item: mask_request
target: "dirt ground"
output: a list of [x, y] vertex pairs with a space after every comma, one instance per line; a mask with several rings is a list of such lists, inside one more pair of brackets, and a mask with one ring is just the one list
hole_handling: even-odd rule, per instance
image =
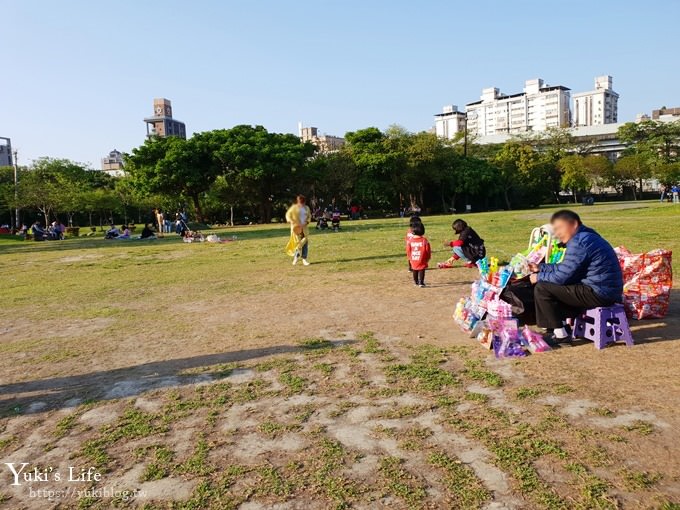
[[[99, 333], [118, 327], [114, 319], [103, 317], [71, 322], [59, 335], [97, 338], [97, 357], [72, 359], [67, 355], [27, 372], [21, 342], [35, 337], [37, 325], [17, 320], [3, 321], [0, 331], [13, 336], [16, 348], [4, 350], [3, 381], [0, 387], [0, 465], [24, 462], [62, 472], [62, 481], [35, 481], [12, 487], [11, 471], [4, 469], [0, 491], [1, 508], [238, 508], [242, 509], [409, 508], [477, 508], [500, 509], [541, 508], [680, 508], [680, 452], [676, 432], [680, 426], [680, 311], [675, 303], [666, 320], [633, 323], [635, 347], [613, 346], [599, 352], [588, 342], [517, 360], [496, 360], [458, 330], [450, 317], [456, 298], [466, 294], [475, 275], [467, 269], [428, 272], [429, 289], [412, 288], [405, 270], [330, 271], [321, 264], [307, 268], [289, 268], [280, 280], [270, 275], [255, 280], [257, 291], [202, 297], [200, 291], [157, 312], [154, 301], [142, 298], [134, 302], [148, 313], [180, 314], [188, 318], [178, 336], [155, 327], [107, 346]], [[63, 481], [68, 466], [96, 468], [100, 481]], [[305, 293], [289, 293], [291, 274]]]

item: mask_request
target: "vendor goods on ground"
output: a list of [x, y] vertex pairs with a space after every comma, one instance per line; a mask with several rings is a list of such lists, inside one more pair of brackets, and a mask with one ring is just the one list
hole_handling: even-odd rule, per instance
[[551, 349], [539, 333], [534, 332], [526, 325], [520, 331], [517, 318], [513, 317], [512, 306], [501, 298], [501, 294], [513, 277], [520, 279], [529, 274], [529, 264], [544, 261], [551, 263], [559, 263], [563, 260], [565, 251], [552, 236], [548, 225], [532, 230], [527, 250], [515, 255], [508, 265], [499, 267], [499, 259], [485, 257], [477, 262], [481, 277], [471, 285], [470, 297], [459, 299], [454, 312], [454, 319], [464, 331], [486, 348], [493, 349], [496, 358], [519, 357], [532, 353], [546, 352]]
[[662, 318], [667, 314], [672, 286], [672, 251], [658, 249], [645, 253], [634, 254], [622, 246], [615, 249], [623, 272], [624, 288], [624, 307], [629, 318], [640, 319]]

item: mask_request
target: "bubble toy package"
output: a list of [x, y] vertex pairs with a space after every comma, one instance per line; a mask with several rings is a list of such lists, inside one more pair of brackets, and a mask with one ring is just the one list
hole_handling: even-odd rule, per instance
[[541, 334], [530, 329], [526, 324], [522, 329], [520, 337], [520, 342], [532, 353], [546, 352], [551, 350], [550, 346], [545, 342]]

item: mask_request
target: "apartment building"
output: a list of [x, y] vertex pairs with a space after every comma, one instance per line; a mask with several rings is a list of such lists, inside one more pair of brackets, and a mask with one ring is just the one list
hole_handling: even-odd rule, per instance
[[470, 133], [477, 136], [486, 136], [498, 134], [515, 134], [530, 131], [543, 131], [551, 128], [570, 127], [570, 89], [561, 85], [555, 86], [548, 86], [541, 78], [526, 80], [523, 92], [512, 94], [502, 94], [498, 88], [483, 88], [480, 100], [466, 105], [467, 126]]
[[460, 132], [464, 132], [465, 128], [466, 117], [465, 112], [459, 111], [457, 105], [448, 105], [443, 107], [441, 114], [435, 114], [435, 122], [434, 133], [439, 137], [448, 139], [452, 139]]
[[0, 137], [0, 167], [13, 165], [13, 158], [11, 142], [10, 138]]
[[595, 88], [591, 91], [578, 93], [573, 95], [574, 104], [573, 114], [574, 126], [594, 126], [608, 124], [613, 124], [618, 122], [618, 104], [619, 94], [613, 91], [613, 79], [610, 75], [600, 76], [595, 78]]

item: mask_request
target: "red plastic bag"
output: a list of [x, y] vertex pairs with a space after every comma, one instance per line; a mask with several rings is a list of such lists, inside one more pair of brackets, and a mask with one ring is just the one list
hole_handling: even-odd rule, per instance
[[663, 318], [667, 313], [672, 285], [672, 251], [657, 249], [647, 253], [633, 254], [623, 246], [615, 249], [623, 272], [624, 288], [624, 305], [628, 316], [637, 319]]

